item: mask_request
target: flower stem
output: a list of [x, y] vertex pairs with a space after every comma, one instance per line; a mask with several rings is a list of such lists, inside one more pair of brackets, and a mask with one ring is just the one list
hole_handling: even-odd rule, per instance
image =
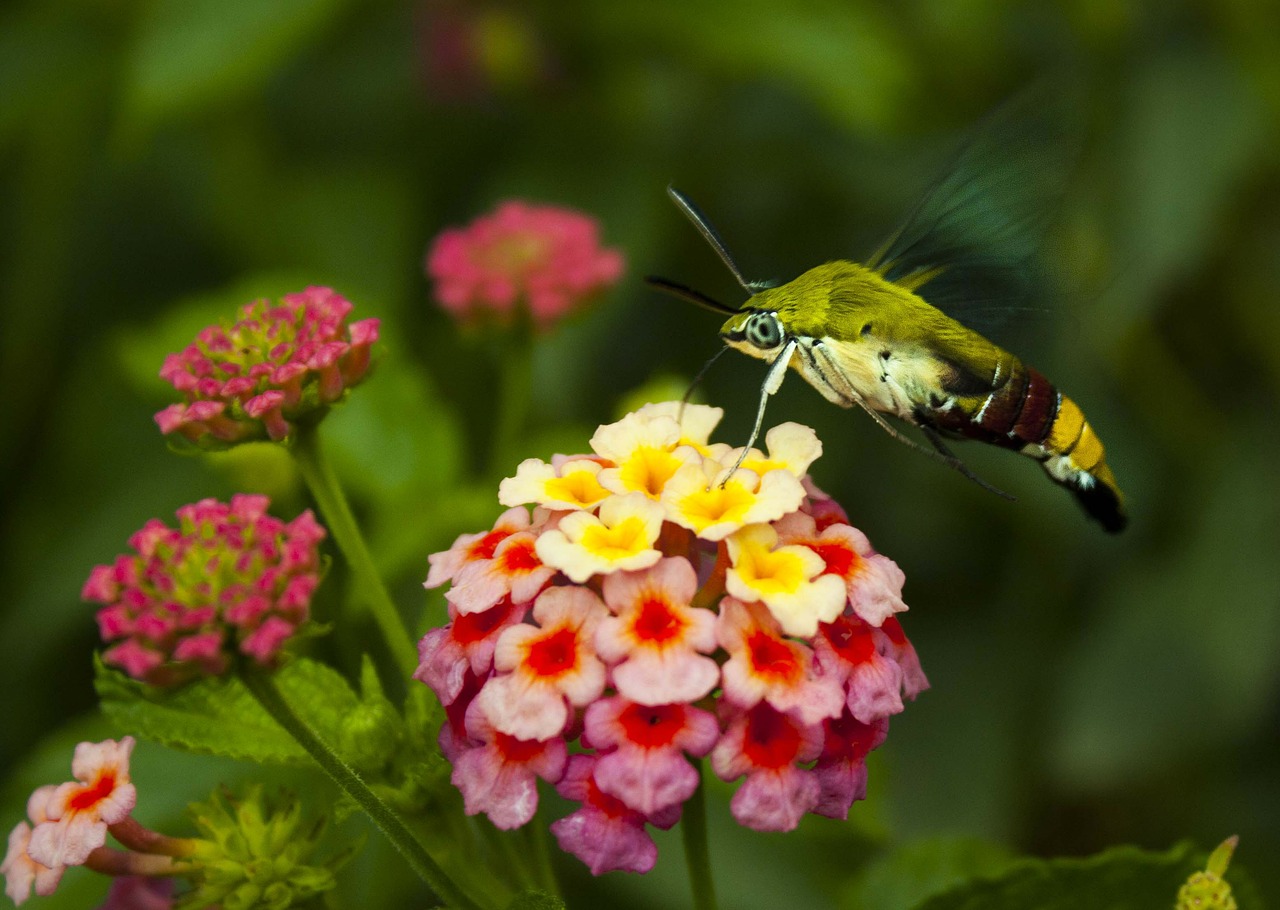
[[496, 476], [504, 474], [510, 466], [506, 463], [516, 448], [525, 426], [532, 393], [532, 341], [527, 332], [514, 330], [503, 337], [499, 355], [501, 373], [497, 421], [492, 443], [489, 462], [490, 471]]
[[164, 835], [146, 828], [136, 821], [131, 815], [121, 821], [108, 826], [108, 830], [117, 841], [130, 850], [139, 853], [153, 854], [179, 858], [189, 856], [197, 849], [197, 841], [192, 838], [176, 838]]
[[[694, 910], [716, 910], [717, 904], [710, 862], [706, 813], [705, 784], [704, 779], [684, 806], [681, 828], [692, 895]], [[697, 761], [697, 766], [700, 777], [704, 776], [702, 761]]]
[[176, 863], [172, 857], [152, 854], [120, 851], [106, 846], [96, 848], [89, 854], [83, 865], [88, 868], [101, 874], [112, 876], [131, 876], [138, 875], [152, 877], [188, 875], [192, 868], [190, 864]]
[[479, 910], [478, 906], [448, 877], [410, 832], [403, 822], [315, 732], [290, 707], [276, 685], [270, 671], [245, 662], [242, 666], [241, 676], [246, 686], [262, 706], [303, 748], [338, 785], [349, 796], [366, 812], [419, 876], [444, 903], [458, 910]]
[[557, 897], [561, 896], [560, 887], [551, 858], [548, 842], [547, 826], [539, 814], [535, 819], [535, 824], [529, 832], [529, 838], [532, 843], [532, 849], [535, 857], [539, 883], [544, 890]]
[[298, 427], [291, 451], [306, 483], [321, 512], [325, 524], [350, 565], [360, 587], [366, 594], [365, 601], [382, 633], [404, 677], [408, 678], [417, 668], [417, 657], [413, 641], [386, 589], [336, 476], [321, 448], [317, 426]]

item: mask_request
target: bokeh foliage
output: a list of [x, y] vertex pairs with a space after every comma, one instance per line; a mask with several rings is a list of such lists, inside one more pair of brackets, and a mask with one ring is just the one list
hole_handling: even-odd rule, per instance
[[[77, 594], [90, 566], [120, 553], [127, 533], [186, 502], [241, 490], [268, 492], [286, 517], [307, 505], [289, 464], [266, 447], [203, 460], [168, 453], [150, 416], [168, 400], [156, 375], [162, 356], [243, 301], [327, 283], [385, 322], [380, 370], [325, 427], [337, 460], [411, 624], [424, 627], [426, 555], [494, 517], [496, 480], [525, 456], [577, 450], [640, 384], [686, 379], [717, 346], [715, 317], [649, 292], [638, 277], [657, 272], [736, 302], [733, 282], [663, 194], [669, 181], [690, 193], [718, 224], [750, 276], [789, 278], [823, 259], [867, 255], [929, 180], [965, 128], [1003, 98], [1046, 72], [1078, 84], [1087, 100], [1084, 155], [1048, 250], [1065, 289], [1025, 356], [1077, 398], [1104, 440], [1134, 520], [1124, 537], [1108, 538], [1021, 458], [964, 448], [974, 469], [1021, 500], [1010, 505], [898, 446], [862, 417], [831, 407], [793, 376], [769, 414], [814, 425], [827, 447], [813, 474], [908, 575], [906, 624], [935, 686], [897, 720], [850, 824], [810, 820], [794, 836], [755, 835], [728, 825], [722, 791], [712, 791], [713, 855], [727, 906], [907, 906], [922, 894], [885, 891], [950, 869], [991, 869], [1011, 853], [1073, 857], [1125, 842], [1162, 851], [1186, 837], [1207, 848], [1234, 832], [1262, 893], [1280, 899], [1280, 470], [1274, 467], [1280, 409], [1280, 7], [1262, 0], [980, 2], [546, 0], [543, 4], [321, 0], [27, 0], [0, 11], [0, 287], [2, 544], [0, 628], [5, 826], [33, 784], [60, 779], [76, 738], [123, 733], [96, 717], [91, 684], [94, 623]], [[513, 452], [490, 453], [503, 347], [460, 331], [431, 303], [420, 260], [430, 237], [510, 196], [593, 212], [630, 261], [629, 278], [597, 308], [536, 343], [532, 405], [536, 429]], [[239, 769], [140, 746], [143, 821], [165, 817]], [[673, 906], [686, 900], [677, 841], [667, 836], [655, 875], [589, 882], [567, 862], [573, 888], [611, 906]], [[729, 410], [720, 439], [745, 435], [762, 373], [760, 364], [727, 357], [708, 378], [705, 399]], [[352, 869], [367, 906], [400, 906], [413, 889], [375, 836]], [[346, 610], [340, 566], [325, 586], [321, 609], [331, 621]], [[321, 645], [355, 679], [361, 660], [354, 644], [332, 639]], [[83, 906], [100, 883], [69, 875], [64, 906]], [[947, 848], [921, 852], [912, 845], [941, 837]]]

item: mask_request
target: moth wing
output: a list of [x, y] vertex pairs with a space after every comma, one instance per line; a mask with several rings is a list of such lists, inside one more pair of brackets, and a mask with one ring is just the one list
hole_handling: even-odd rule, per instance
[[1037, 85], [1003, 104], [978, 124], [948, 165], [893, 235], [866, 263], [887, 279], [917, 291], [930, 304], [985, 336], [1018, 315], [1044, 307], [1050, 296], [1039, 253], [1047, 227], [1055, 215], [1079, 151], [1079, 128], [1066, 94], [1053, 86]]

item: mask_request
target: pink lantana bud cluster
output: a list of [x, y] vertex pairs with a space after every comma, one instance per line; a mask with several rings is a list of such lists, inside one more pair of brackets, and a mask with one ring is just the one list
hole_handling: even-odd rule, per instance
[[84, 600], [103, 604], [96, 617], [103, 641], [111, 644], [102, 659], [136, 678], [155, 684], [171, 684], [199, 674], [216, 675], [225, 671], [236, 651], [269, 665], [286, 642], [309, 617], [310, 601], [321, 574], [319, 546], [326, 533], [309, 510], [287, 523], [266, 513], [270, 501], [264, 496], [238, 494], [227, 504], [208, 499], [178, 509], [176, 529], [154, 518], [128, 540], [133, 552], [93, 569], [81, 593]]
[[450, 550], [431, 556], [428, 588], [447, 583], [449, 623], [422, 638], [417, 678], [432, 687], [447, 710], [440, 741], [469, 814], [484, 813], [501, 829], [522, 826], [535, 815], [539, 777], [581, 807], [550, 827], [562, 846], [599, 874], [611, 870], [649, 871], [657, 852], [646, 826], [670, 827], [700, 783], [692, 758], [709, 757], [712, 770], [726, 782], [744, 778], [730, 805], [737, 822], [757, 830], [790, 831], [807, 812], [843, 819], [866, 790], [865, 756], [883, 741], [890, 716], [929, 684], [899, 623], [903, 575], [806, 476], [822, 447], [812, 430], [796, 424], [777, 425], [766, 435], [767, 454], [752, 449], [730, 475], [740, 450], [708, 442], [721, 410], [672, 402], [646, 406], [595, 433], [590, 454], [526, 460], [499, 488], [499, 501], [508, 508], [490, 531], [461, 536]]
[[435, 298], [453, 315], [469, 321], [487, 316], [499, 323], [511, 323], [523, 308], [537, 326], [545, 328], [619, 280], [625, 264], [621, 252], [600, 246], [598, 223], [587, 215], [567, 209], [507, 200], [492, 213], [478, 218], [464, 228], [447, 229], [436, 238], [425, 259], [426, 272], [435, 284]]
[[261, 299], [242, 308], [240, 320], [229, 326], [212, 326], [202, 330], [188, 348], [167, 357], [159, 374], [186, 398], [157, 413], [154, 417], [164, 435], [175, 435], [202, 447], [217, 448], [245, 441], [287, 438], [299, 420], [315, 419], [364, 378], [370, 368], [371, 346], [378, 339], [379, 319], [346, 322], [353, 305], [329, 288], [314, 286], [284, 297], [277, 305]]
[[136, 804], [137, 792], [129, 777], [129, 759], [135, 743], [130, 736], [118, 741], [82, 742], [76, 748], [72, 764], [73, 781], [57, 785], [46, 785], [35, 790], [29, 799], [27, 807], [29, 822], [21, 822], [10, 832], [7, 852], [0, 869], [6, 880], [6, 894], [19, 906], [29, 897], [33, 885], [37, 895], [47, 896], [55, 891], [66, 868], [83, 864], [104, 847], [108, 828], [124, 822]]

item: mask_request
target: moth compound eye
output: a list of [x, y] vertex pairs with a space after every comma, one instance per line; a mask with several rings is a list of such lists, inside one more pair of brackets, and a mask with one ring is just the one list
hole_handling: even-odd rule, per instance
[[746, 339], [755, 346], [764, 349], [772, 349], [782, 342], [782, 328], [776, 316], [770, 313], [762, 313], [751, 317], [746, 326]]

